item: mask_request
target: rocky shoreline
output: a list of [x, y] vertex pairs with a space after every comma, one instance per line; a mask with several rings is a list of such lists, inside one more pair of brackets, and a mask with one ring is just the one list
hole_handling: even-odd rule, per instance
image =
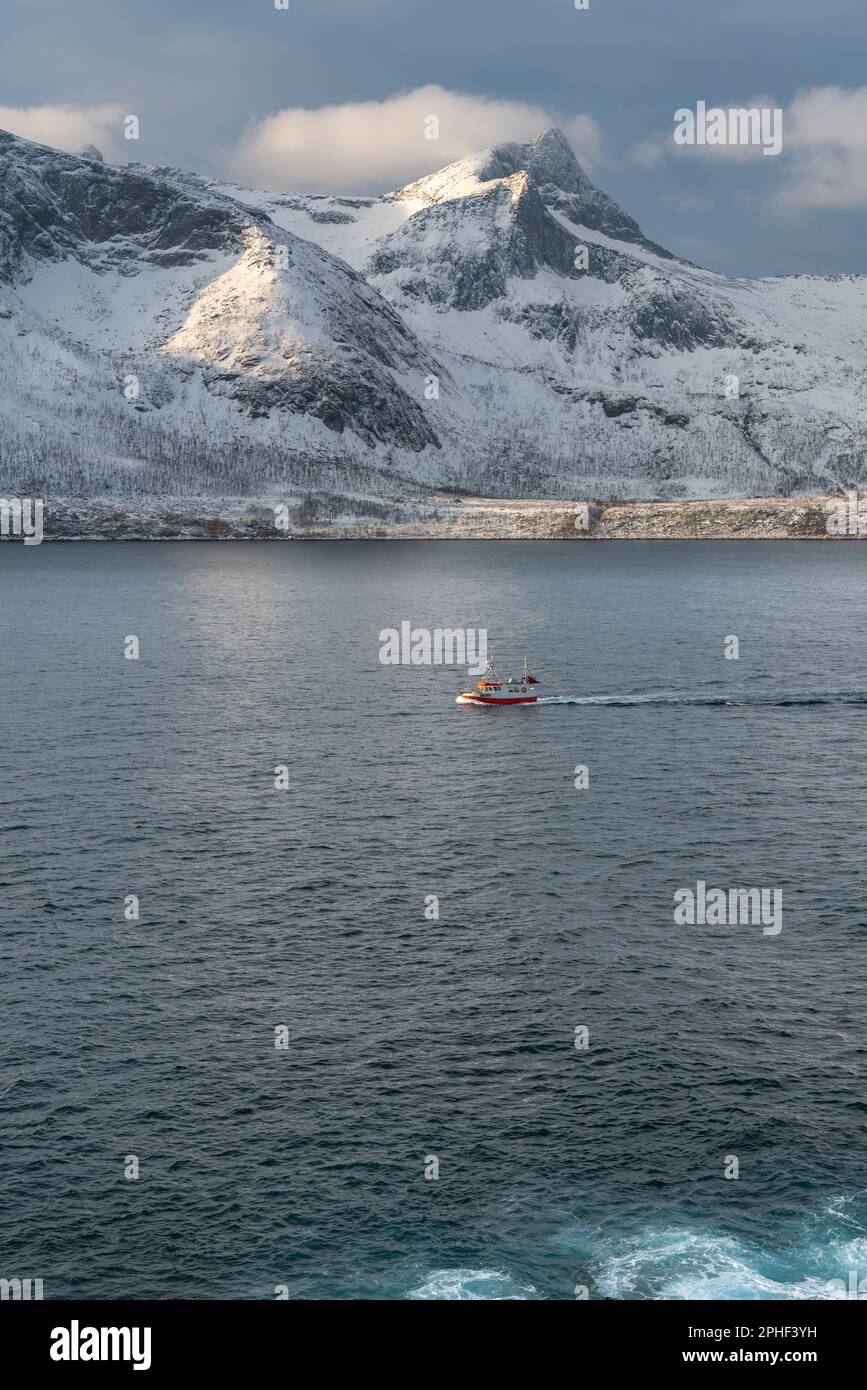
[[371, 517], [362, 508], [330, 517], [269, 502], [232, 499], [174, 499], [170, 502], [46, 500], [45, 508], [45, 540], [337, 540], [346, 539], [505, 540], [538, 539], [586, 541], [613, 540], [712, 540], [785, 539], [822, 540], [858, 537], [858, 526], [844, 526], [842, 536], [829, 529], [829, 516], [846, 503], [844, 498], [826, 496], [670, 501], [579, 501], [432, 496], [384, 498]]

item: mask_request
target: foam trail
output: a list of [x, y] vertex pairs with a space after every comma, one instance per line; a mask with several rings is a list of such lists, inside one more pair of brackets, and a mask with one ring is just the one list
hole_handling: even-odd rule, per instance
[[743, 692], [717, 693], [713, 694], [668, 692], [651, 692], [647, 693], [540, 697], [537, 705], [566, 705], [623, 707], [648, 706], [694, 706], [717, 707], [749, 706], [775, 708], [794, 706], [839, 705], [867, 706], [867, 691], [833, 691], [826, 692], [791, 693], [783, 692], [754, 694]]
[[411, 1290], [406, 1296], [411, 1299], [476, 1301], [483, 1300], [529, 1300], [538, 1296], [534, 1285], [516, 1283], [509, 1274], [498, 1270], [456, 1268], [435, 1270], [430, 1273], [422, 1285]]
[[687, 1227], [652, 1227], [628, 1236], [599, 1237], [598, 1233], [579, 1225], [561, 1232], [556, 1243], [562, 1248], [575, 1251], [590, 1274], [598, 1296], [619, 1299], [728, 1300], [736, 1299], [837, 1300], [863, 1296], [859, 1284], [867, 1257], [867, 1240], [863, 1223], [839, 1210], [849, 1199], [837, 1198], [827, 1211], [807, 1220], [800, 1229], [777, 1241], [763, 1246], [742, 1236]]

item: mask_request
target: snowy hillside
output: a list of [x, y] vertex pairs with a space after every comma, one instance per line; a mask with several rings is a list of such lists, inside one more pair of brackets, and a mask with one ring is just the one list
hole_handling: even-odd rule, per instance
[[168, 169], [119, 166], [67, 155], [0, 133], [0, 489], [4, 495], [281, 497], [319, 493], [377, 498], [436, 488], [503, 496], [681, 497], [820, 491], [859, 482], [867, 437], [866, 277], [726, 278], [673, 258], [585, 176], [562, 134], [549, 130], [532, 145], [499, 145], [385, 196], [368, 199], [261, 193]]

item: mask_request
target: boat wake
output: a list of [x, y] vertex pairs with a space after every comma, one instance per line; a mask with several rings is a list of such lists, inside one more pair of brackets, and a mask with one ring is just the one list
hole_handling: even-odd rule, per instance
[[[590, 1297], [620, 1300], [838, 1300], [867, 1297], [867, 1235], [860, 1196], [857, 1200], [859, 1215], [853, 1215], [854, 1196], [835, 1196], [793, 1230], [766, 1244], [734, 1233], [675, 1224], [648, 1225], [632, 1234], [602, 1235], [598, 1228], [579, 1223], [562, 1229], [555, 1235], [550, 1287], [543, 1278], [516, 1275], [501, 1267], [438, 1267], [413, 1280], [401, 1297], [426, 1300], [528, 1300], [575, 1297], [580, 1287], [590, 1290]], [[563, 1255], [568, 1256], [568, 1275], [564, 1281]], [[538, 1269], [540, 1251], [530, 1260]]]
[[797, 693], [779, 692], [750, 693], [744, 692], [650, 692], [577, 696], [561, 696], [539, 697], [537, 705], [562, 705], [625, 707], [644, 706], [688, 706], [727, 707], [748, 706], [774, 708], [797, 706], [834, 705], [867, 706], [867, 691], [830, 691]]
[[808, 1300], [835, 1300], [855, 1297], [857, 1284], [867, 1260], [867, 1236], [862, 1223], [847, 1216], [848, 1198], [839, 1196], [787, 1240], [767, 1248], [734, 1234], [680, 1227], [649, 1228], [632, 1237], [600, 1240], [598, 1234], [577, 1228], [561, 1232], [556, 1243], [583, 1255], [589, 1267], [596, 1295], [616, 1299], [728, 1300], [739, 1299]]

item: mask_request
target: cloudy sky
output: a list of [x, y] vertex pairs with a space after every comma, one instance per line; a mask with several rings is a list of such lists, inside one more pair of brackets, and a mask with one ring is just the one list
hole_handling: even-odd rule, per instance
[[[3, 0], [4, 87], [0, 93], [0, 127], [69, 150], [94, 142], [111, 159], [176, 164], [260, 187], [377, 193], [501, 139], [528, 139], [550, 124], [563, 126], [595, 180], [641, 223], [646, 233], [675, 252], [719, 270], [749, 274], [867, 272], [867, 69], [867, 4], [862, 0], [593, 0], [580, 12], [572, 0], [286, 0], [285, 10], [261, 0]], [[712, 106], [769, 105], [783, 109], [783, 153], [770, 158], [755, 150], [677, 148], [671, 139], [675, 111], [701, 100]], [[140, 139], [125, 140], [123, 121], [131, 113], [139, 118]], [[425, 139], [425, 117], [439, 117], [439, 140]]]

